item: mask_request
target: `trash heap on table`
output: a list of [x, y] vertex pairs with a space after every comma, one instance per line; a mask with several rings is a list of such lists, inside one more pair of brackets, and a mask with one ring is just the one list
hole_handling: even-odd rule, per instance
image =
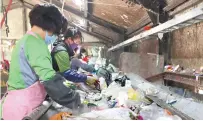
[[[151, 92], [143, 92], [142, 90], [136, 89], [132, 87], [130, 79], [125, 75], [121, 73], [116, 73], [112, 74], [111, 72], [111, 79], [114, 80], [109, 83], [109, 79], [107, 82], [105, 77], [100, 76], [100, 89], [102, 89], [98, 92], [94, 92], [82, 90], [77, 90], [81, 97], [81, 100], [85, 108], [89, 110], [79, 115], [67, 115], [63, 115], [63, 120], [77, 120], [82, 119], [93, 120], [97, 119], [98, 120], [181, 120], [180, 116], [173, 115], [167, 110], [160, 107], [154, 103], [146, 99], [145, 96], [148, 93], [153, 93]], [[71, 86], [74, 88], [76, 88], [73, 84], [67, 83], [63, 83], [66, 85]], [[156, 93], [158, 92], [153, 92]]]

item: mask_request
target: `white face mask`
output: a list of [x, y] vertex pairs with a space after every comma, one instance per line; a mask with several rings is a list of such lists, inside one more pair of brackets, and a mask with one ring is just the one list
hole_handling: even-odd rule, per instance
[[81, 46], [78, 46], [78, 48], [76, 52], [76, 54], [80, 54]]

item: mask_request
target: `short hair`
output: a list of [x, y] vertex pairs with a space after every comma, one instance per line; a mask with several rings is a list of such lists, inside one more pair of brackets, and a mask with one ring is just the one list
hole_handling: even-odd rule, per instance
[[70, 37], [73, 39], [78, 38], [78, 37], [82, 38], [82, 34], [81, 33], [78, 29], [74, 28], [71, 28], [67, 29], [64, 33], [64, 40]]
[[87, 53], [86, 49], [82, 48], [81, 48], [80, 52], [83, 53]]
[[65, 17], [63, 17], [63, 16], [58, 9], [58, 8], [51, 4], [45, 3], [47, 4], [39, 4], [35, 5], [33, 9], [30, 11], [29, 15], [31, 27], [33, 27], [35, 25], [40, 27], [44, 30], [51, 31], [55, 34], [58, 35], [63, 31], [67, 31], [66, 30], [68, 23]]

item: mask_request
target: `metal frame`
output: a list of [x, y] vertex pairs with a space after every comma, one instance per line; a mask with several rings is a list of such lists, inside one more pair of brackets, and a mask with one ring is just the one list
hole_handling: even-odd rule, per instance
[[[203, 18], [203, 3], [198, 4], [200, 5], [194, 7], [190, 10], [187, 12], [175, 17], [172, 19], [151, 29], [151, 30], [146, 31], [123, 42], [114, 46], [109, 49], [108, 50], [108, 51], [112, 51], [125, 46], [137, 41], [143, 39], [148, 36], [160, 33], [164, 33], [172, 31], [176, 29], [182, 28], [178, 25], [183, 25], [183, 27], [185, 27], [190, 25], [192, 25], [185, 22], [189, 21], [194, 20], [194, 23], [200, 22], [201, 21], [196, 21], [200, 19], [202, 22]], [[173, 30], [169, 30], [169, 29], [174, 28]]]

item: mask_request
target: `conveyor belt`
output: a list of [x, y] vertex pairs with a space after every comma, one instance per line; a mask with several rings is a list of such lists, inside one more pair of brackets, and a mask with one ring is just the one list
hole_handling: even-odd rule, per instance
[[178, 115], [179, 116], [184, 120], [194, 120], [194, 119], [190, 117], [187, 115], [186, 115], [183, 113], [179, 111], [175, 108], [171, 106], [170, 105], [165, 103], [165, 102], [161, 100], [156, 98], [157, 97], [151, 96], [146, 96], [146, 97], [154, 102], [158, 105], [165, 109], [169, 110], [173, 115]]
[[[145, 92], [149, 89], [158, 89], [159, 91], [159, 92], [155, 97], [153, 96], [145, 96], [149, 99], [153, 101], [160, 106], [164, 108], [169, 110], [172, 113], [179, 116], [183, 119], [191, 120], [192, 119], [199, 119], [199, 120], [203, 118], [202, 107], [203, 109], [203, 104], [200, 102], [194, 101], [196, 100], [191, 100], [186, 98], [182, 98], [182, 97], [168, 90], [162, 89], [161, 87], [154, 85], [151, 83], [147, 81], [141, 77], [135, 74], [127, 74], [127, 75], [131, 80], [132, 86], [137, 89], [140, 89]], [[174, 104], [172, 106], [166, 103], [168, 99], [169, 100], [171, 99], [175, 99], [177, 102]]]

